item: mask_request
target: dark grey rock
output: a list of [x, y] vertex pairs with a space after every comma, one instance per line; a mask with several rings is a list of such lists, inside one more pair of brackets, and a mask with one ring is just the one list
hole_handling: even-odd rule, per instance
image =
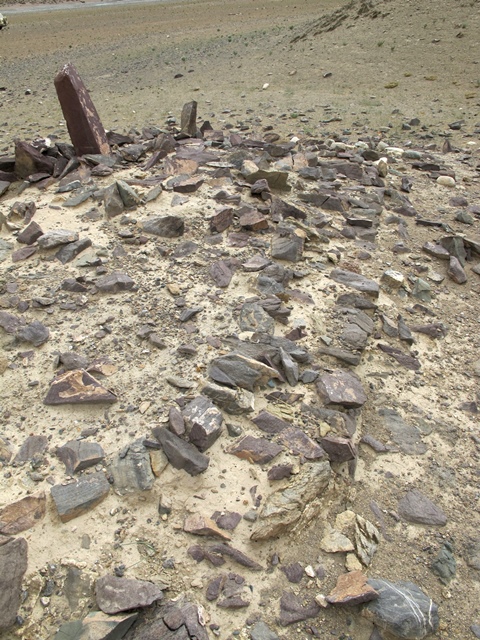
[[455, 283], [459, 284], [463, 284], [467, 282], [467, 276], [459, 260], [454, 256], [450, 256], [449, 266], [447, 270], [447, 274]]
[[125, 208], [130, 209], [134, 208], [141, 203], [141, 198], [135, 191], [132, 187], [122, 180], [118, 180], [116, 183], [119, 194]]
[[105, 454], [101, 446], [97, 443], [84, 440], [73, 440], [58, 448], [56, 454], [65, 465], [67, 474], [70, 475], [101, 462], [105, 456]]
[[447, 518], [441, 509], [422, 493], [416, 489], [412, 489], [398, 502], [398, 512], [400, 516], [409, 522], [433, 526], [444, 526], [447, 522]]
[[173, 467], [184, 470], [191, 475], [195, 476], [205, 471], [208, 467], [210, 459], [204, 454], [200, 453], [196, 447], [192, 444], [182, 440], [177, 436], [166, 429], [156, 426], [153, 430], [153, 434], [161, 444], [165, 454]]
[[27, 568], [28, 548], [27, 541], [23, 538], [7, 538], [0, 541], [0, 632], [5, 631], [12, 627], [15, 622], [19, 607], [21, 602], [22, 588], [22, 580]]
[[449, 542], [445, 542], [441, 548], [437, 556], [430, 566], [432, 570], [439, 578], [442, 583], [446, 585], [455, 577], [456, 571], [456, 560], [453, 553], [453, 547]]
[[98, 290], [105, 293], [117, 293], [131, 290], [135, 284], [133, 280], [127, 274], [120, 272], [114, 272], [110, 274], [97, 279], [95, 283]]
[[422, 440], [422, 434], [418, 428], [405, 422], [400, 414], [393, 409], [382, 408], [377, 411], [383, 419], [385, 427], [389, 432], [393, 441], [397, 444], [404, 453], [412, 455], [419, 455], [424, 454], [427, 450], [427, 446]]
[[279, 636], [268, 627], [266, 623], [262, 621], [258, 621], [253, 627], [250, 632], [250, 640], [279, 640]]
[[237, 527], [242, 518], [242, 517], [239, 513], [227, 511], [225, 512], [218, 512], [218, 511], [213, 514], [212, 519], [217, 525], [220, 528], [228, 531], [233, 530]]
[[53, 638], [53, 640], [94, 640], [121, 640], [125, 635], [138, 617], [138, 612], [125, 614], [109, 615], [99, 611], [89, 613], [83, 620], [75, 620], [62, 624], [58, 631]]
[[233, 277], [233, 273], [231, 269], [225, 260], [220, 260], [211, 264], [209, 271], [212, 278], [216, 286], [220, 288], [224, 288], [228, 287]]
[[340, 336], [340, 340], [351, 348], [363, 351], [367, 344], [368, 338], [368, 334], [356, 324], [351, 323], [346, 325], [343, 331]]
[[209, 369], [209, 375], [215, 382], [233, 387], [239, 387], [253, 392], [256, 385], [263, 386], [267, 384], [270, 379], [280, 377], [276, 370], [254, 359], [235, 353], [216, 358], [211, 361]]
[[51, 488], [51, 494], [61, 521], [65, 523], [76, 517], [85, 513], [97, 505], [107, 497], [110, 489], [110, 485], [103, 472], [98, 472], [91, 475], [82, 477], [76, 482], [65, 485], [56, 485]]
[[265, 333], [273, 335], [275, 327], [275, 323], [273, 319], [263, 308], [259, 303], [253, 302], [247, 302], [242, 305], [239, 318], [239, 326], [242, 331], [250, 331], [260, 333]]
[[207, 397], [203, 396], [199, 396], [189, 403], [182, 412], [189, 440], [193, 444], [202, 452], [209, 448], [220, 436], [223, 430], [223, 415]]
[[39, 237], [37, 241], [40, 248], [46, 250], [56, 248], [62, 245], [77, 241], [80, 235], [76, 232], [60, 229], [47, 231]]
[[69, 243], [63, 246], [59, 249], [55, 255], [56, 259], [57, 259], [63, 264], [70, 262], [76, 258], [80, 253], [89, 247], [92, 246], [92, 242], [90, 238], [82, 238], [75, 242]]
[[95, 589], [96, 593], [96, 601], [99, 608], [105, 613], [110, 614], [114, 614], [129, 610], [148, 606], [154, 602], [163, 598], [163, 593], [161, 589], [150, 582], [142, 580], [130, 579], [107, 575], [102, 577], [97, 580]]
[[302, 238], [293, 233], [288, 235], [277, 235], [272, 238], [271, 247], [271, 258], [293, 262], [297, 262], [302, 258], [303, 252], [303, 246], [304, 242]]
[[298, 366], [284, 349], [280, 347], [279, 351], [280, 355], [281, 364], [286, 378], [288, 382], [291, 386], [295, 386], [298, 382], [299, 376]]
[[110, 466], [110, 471], [113, 477], [115, 491], [122, 495], [135, 492], [150, 490], [154, 483], [155, 478], [151, 466], [149, 453], [145, 447], [141, 442], [134, 442], [126, 447], [115, 457]]
[[379, 598], [367, 604], [363, 610], [363, 614], [377, 625], [380, 629], [390, 632], [396, 637], [408, 640], [421, 640], [438, 629], [439, 624], [438, 607], [418, 586], [410, 582], [399, 582], [395, 583], [382, 579], [369, 579], [367, 583], [379, 593]]
[[353, 445], [350, 439], [338, 436], [328, 435], [326, 437], [322, 438], [320, 442], [322, 448], [327, 454], [332, 462], [346, 462], [355, 459], [356, 455], [355, 447]]
[[280, 612], [279, 621], [282, 626], [286, 626], [315, 617], [320, 613], [321, 608], [314, 600], [305, 605], [302, 599], [290, 592], [284, 592], [281, 598], [280, 605]]
[[322, 447], [308, 436], [300, 429], [292, 425], [281, 431], [278, 436], [278, 440], [290, 451], [295, 455], [299, 455], [308, 460], [316, 460], [325, 457], [325, 452]]
[[296, 562], [296, 563], [289, 564], [281, 567], [282, 572], [284, 573], [287, 579], [291, 583], [296, 584], [300, 583], [304, 575], [304, 569], [300, 563]]
[[330, 373], [325, 373], [321, 375], [316, 384], [317, 391], [326, 405], [335, 404], [341, 405], [346, 408], [359, 408], [367, 401], [367, 397], [358, 376], [351, 372], [339, 369]]
[[231, 415], [239, 415], [251, 413], [254, 409], [254, 393], [243, 389], [233, 389], [212, 383], [208, 383], [202, 390], [202, 394], [208, 397], [218, 406], [227, 413]]
[[280, 432], [284, 429], [290, 427], [290, 423], [283, 420], [272, 414], [271, 414], [263, 409], [256, 417], [251, 420], [258, 428], [267, 433], [272, 434], [276, 434]]
[[32, 220], [18, 235], [16, 239], [19, 243], [30, 245], [36, 242], [43, 234], [43, 232], [40, 226], [36, 221]]
[[38, 460], [42, 457], [48, 446], [48, 440], [46, 436], [40, 435], [33, 435], [27, 437], [17, 453], [13, 461], [14, 464], [21, 464], [28, 461]]
[[339, 269], [335, 269], [330, 272], [330, 277], [335, 281], [365, 293], [370, 296], [376, 298], [378, 297], [380, 288], [378, 283], [354, 272]]
[[441, 246], [449, 252], [450, 256], [454, 256], [459, 261], [461, 266], [464, 267], [466, 260], [466, 251], [464, 241], [462, 237], [458, 236], [446, 236], [442, 238], [441, 237], [440, 242]]
[[124, 212], [125, 207], [116, 182], [105, 189], [103, 195], [103, 199], [105, 211], [107, 218], [111, 218], [115, 217], [119, 215]]
[[142, 222], [142, 227], [145, 232], [162, 237], [173, 238], [183, 236], [185, 229], [185, 223], [183, 217], [172, 215], [167, 216], [154, 216]]
[[187, 322], [203, 310], [205, 308], [202, 306], [198, 306], [194, 307], [188, 308], [182, 311], [179, 317], [180, 322]]
[[38, 320], [34, 320], [29, 324], [18, 329], [15, 335], [17, 340], [30, 343], [37, 347], [47, 342], [50, 336], [50, 330]]

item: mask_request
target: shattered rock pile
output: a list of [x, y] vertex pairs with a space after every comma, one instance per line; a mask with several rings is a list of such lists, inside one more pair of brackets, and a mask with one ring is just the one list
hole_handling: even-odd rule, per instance
[[[16, 637], [164, 639], [226, 637], [239, 627], [244, 638], [274, 639], [284, 626], [322, 638], [316, 621], [354, 606], [357, 639], [386, 631], [398, 638], [422, 638], [439, 628], [438, 606], [417, 584], [377, 573], [376, 554], [394, 554], [404, 526], [448, 527], [454, 509], [431, 484], [422, 482], [422, 455], [426, 460], [434, 429], [452, 445], [457, 432], [413, 403], [428, 383], [432, 400], [442, 398], [443, 350], [453, 329], [442, 305], [479, 297], [480, 254], [477, 158], [471, 150], [400, 148], [374, 135], [284, 141], [271, 130], [247, 137], [234, 129], [218, 130], [197, 118], [197, 102], [185, 104], [179, 127], [146, 128], [141, 132], [105, 132], [76, 69], [67, 64], [54, 81], [73, 144], [50, 139], [16, 142], [14, 156], [0, 158], [0, 322], [2, 391], [0, 409], [4, 435], [0, 439], [3, 494], [10, 496], [0, 511], [0, 631], [15, 629]], [[395, 484], [396, 505], [368, 484], [368, 468], [384, 457], [395, 467], [411, 456], [418, 466], [412, 478]], [[480, 365], [472, 360], [468, 380], [456, 395], [467, 426], [478, 410], [473, 388]], [[455, 577], [454, 547], [446, 540], [432, 569], [445, 586]], [[310, 562], [286, 561], [303, 535], [309, 537]], [[361, 491], [370, 496], [375, 525], [367, 517]]]

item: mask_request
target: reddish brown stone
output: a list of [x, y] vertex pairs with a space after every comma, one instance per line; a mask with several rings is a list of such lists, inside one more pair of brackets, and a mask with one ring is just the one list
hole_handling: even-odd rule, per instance
[[18, 234], [17, 238], [17, 242], [28, 245], [35, 243], [39, 237], [43, 235], [43, 231], [37, 222], [31, 220], [30, 224], [26, 227]]
[[265, 464], [269, 462], [279, 454], [283, 450], [282, 446], [275, 444], [264, 438], [256, 438], [252, 436], [246, 436], [237, 444], [232, 447], [228, 452], [242, 459], [245, 459], [252, 463]]
[[367, 583], [367, 577], [360, 571], [354, 571], [349, 573], [343, 574], [338, 577], [336, 586], [327, 597], [327, 600], [330, 604], [355, 605], [361, 604], [372, 600], [378, 598], [379, 593]]
[[34, 147], [25, 142], [20, 141], [15, 144], [15, 172], [18, 177], [25, 178], [31, 175], [39, 172], [43, 172], [49, 175], [53, 174], [54, 166], [54, 160], [52, 157], [44, 155]]
[[224, 207], [213, 216], [210, 221], [210, 231], [220, 233], [224, 231], [229, 227], [230, 227], [233, 221], [233, 211], [231, 207]]
[[104, 387], [92, 376], [87, 372], [83, 370], [73, 370], [65, 373], [57, 377], [53, 382], [44, 400], [44, 404], [48, 405], [71, 404], [96, 403], [112, 403], [117, 401], [116, 395]]
[[26, 259], [30, 257], [36, 253], [39, 248], [32, 246], [27, 246], [19, 249], [13, 252], [11, 257], [13, 262], [18, 262]]
[[327, 436], [321, 439], [321, 445], [328, 455], [332, 462], [343, 462], [352, 460], [356, 457], [356, 453], [354, 447], [351, 442], [350, 439], [341, 437], [331, 436]]
[[88, 91], [74, 66], [68, 62], [56, 76], [54, 82], [58, 97], [71, 139], [77, 155], [94, 154], [110, 155], [110, 148], [105, 131]]
[[239, 222], [240, 226], [250, 230], [256, 231], [268, 228], [268, 221], [258, 210], [248, 207], [243, 211], [239, 212]]
[[192, 176], [185, 179], [181, 179], [175, 182], [173, 186], [173, 191], [180, 193], [192, 193], [198, 190], [203, 183], [205, 178], [198, 176]]
[[43, 518], [46, 512], [46, 497], [44, 491], [36, 495], [27, 496], [19, 500], [4, 507], [0, 512], [0, 533], [3, 535], [14, 535], [30, 528]]
[[207, 517], [202, 516], [198, 514], [193, 514], [188, 516], [187, 516], [184, 522], [184, 531], [196, 535], [216, 537], [226, 541], [230, 541], [231, 537], [220, 529], [219, 528], [214, 521]]

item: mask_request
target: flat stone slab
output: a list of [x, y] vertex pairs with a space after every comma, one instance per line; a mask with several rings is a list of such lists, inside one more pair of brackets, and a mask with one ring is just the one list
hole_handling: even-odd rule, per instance
[[337, 282], [345, 285], [362, 292], [372, 297], [377, 298], [379, 295], [380, 287], [378, 283], [354, 272], [340, 269], [335, 269], [330, 272], [330, 278]]
[[316, 382], [317, 391], [320, 396], [326, 405], [340, 405], [346, 408], [360, 408], [368, 400], [360, 380], [357, 375], [351, 372], [339, 369], [331, 373], [324, 373]]
[[331, 474], [331, 468], [327, 461], [313, 462], [302, 465], [301, 471], [289, 484], [285, 489], [280, 489], [268, 496], [260, 512], [251, 536], [252, 541], [266, 540], [280, 535], [286, 531], [291, 531], [292, 527], [299, 522], [306, 507], [312, 503], [327, 488]]
[[276, 370], [252, 358], [247, 357], [240, 354], [233, 353], [216, 358], [211, 361], [209, 371], [209, 376], [216, 382], [232, 387], [239, 387], [253, 392], [256, 385], [265, 386], [270, 379], [279, 379], [280, 377]]
[[98, 472], [91, 475], [83, 477], [76, 482], [65, 485], [56, 485], [51, 488], [51, 493], [59, 516], [62, 522], [67, 522], [74, 518], [84, 514], [104, 500], [107, 496], [110, 490], [110, 485], [103, 472]]
[[367, 583], [367, 576], [360, 571], [353, 571], [345, 574], [342, 574], [338, 577], [336, 587], [327, 595], [327, 600], [330, 604], [343, 605], [348, 605], [352, 606], [361, 604], [378, 598], [378, 594], [372, 586]]
[[108, 615], [100, 611], [90, 612], [83, 620], [75, 620], [62, 624], [52, 640], [119, 640], [124, 637], [127, 632], [138, 617], [138, 612], [124, 614]]
[[438, 607], [418, 586], [410, 582], [399, 582], [393, 583], [384, 579], [369, 579], [368, 584], [379, 594], [379, 598], [367, 604], [363, 610], [363, 615], [374, 622], [380, 629], [392, 633], [395, 637], [410, 640], [421, 640], [438, 629], [439, 623]]
[[111, 614], [115, 614], [133, 609], [149, 606], [154, 602], [163, 598], [163, 593], [161, 589], [152, 583], [143, 580], [129, 579], [109, 575], [101, 577], [97, 580], [95, 589], [97, 605], [104, 613]]
[[44, 400], [44, 404], [48, 405], [98, 403], [113, 403], [117, 401], [117, 396], [113, 393], [104, 387], [90, 374], [84, 370], [72, 370], [60, 375], [53, 381], [49, 390]]
[[444, 526], [447, 522], [447, 518], [443, 511], [421, 492], [416, 489], [412, 489], [398, 502], [398, 511], [400, 516], [409, 522], [433, 526]]
[[234, 455], [239, 458], [248, 460], [251, 463], [266, 464], [272, 460], [283, 451], [283, 447], [264, 438], [256, 438], [252, 436], [246, 436], [237, 443], [228, 449], [228, 453]]
[[84, 440], [74, 440], [68, 442], [61, 447], [57, 448], [56, 454], [65, 465], [67, 474], [71, 475], [76, 472], [83, 470], [100, 462], [104, 459], [105, 455], [103, 448], [97, 443]]
[[11, 503], [0, 510], [0, 534], [5, 536], [14, 535], [29, 529], [42, 520], [46, 512], [46, 497], [44, 491], [34, 495], [27, 496], [15, 502]]
[[0, 632], [9, 629], [15, 622], [19, 607], [21, 602], [22, 588], [22, 580], [27, 568], [28, 552], [28, 546], [26, 540], [23, 538], [8, 539], [4, 542], [0, 540]]
[[115, 457], [110, 466], [110, 470], [114, 480], [114, 487], [115, 491], [122, 495], [142, 491], [150, 490], [153, 486], [155, 478], [152, 470], [149, 452], [141, 442], [134, 442], [126, 447]]

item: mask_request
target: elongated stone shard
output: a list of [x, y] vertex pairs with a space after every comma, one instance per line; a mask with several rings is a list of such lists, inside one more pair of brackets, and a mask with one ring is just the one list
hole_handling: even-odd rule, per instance
[[54, 80], [56, 91], [73, 145], [77, 156], [81, 156], [85, 154], [97, 154], [110, 155], [110, 149], [106, 133], [86, 87], [73, 64], [67, 63], [58, 73]]

